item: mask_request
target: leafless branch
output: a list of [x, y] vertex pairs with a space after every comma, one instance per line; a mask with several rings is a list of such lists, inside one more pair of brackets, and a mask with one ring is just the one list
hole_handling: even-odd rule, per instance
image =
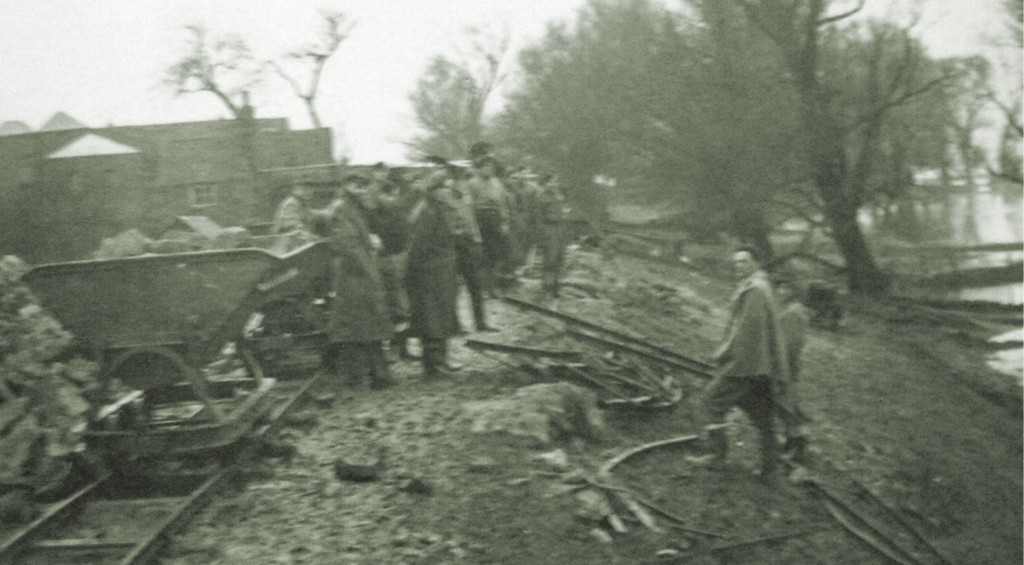
[[328, 61], [339, 49], [342, 43], [350, 36], [355, 24], [347, 19], [344, 13], [338, 12], [320, 11], [321, 30], [315, 42], [296, 49], [288, 53], [285, 57], [292, 60], [304, 62], [308, 68], [308, 80], [304, 89], [296, 77], [287, 72], [281, 64], [270, 60], [266, 63], [276, 74], [288, 83], [294, 93], [304, 104], [314, 128], [321, 128], [322, 124], [315, 103], [323, 71]]
[[848, 11], [832, 16], [817, 19], [817, 25], [820, 26], [828, 25], [846, 19], [855, 15], [861, 11], [865, 5], [865, 0], [859, 0], [857, 6]]
[[245, 104], [232, 99], [246, 92], [261, 79], [259, 69], [254, 65], [247, 46], [239, 37], [227, 36], [219, 39], [211, 44], [208, 31], [204, 25], [192, 24], [184, 28], [190, 35], [187, 46], [187, 52], [182, 59], [167, 69], [164, 79], [164, 84], [173, 89], [177, 95], [200, 92], [210, 92], [223, 102], [236, 118], [244, 116]]
[[1009, 126], [1020, 136], [1024, 136], [1024, 124], [1022, 124], [1017, 111], [1009, 105], [1004, 102], [992, 93], [988, 97], [991, 102], [995, 104], [1004, 115]]

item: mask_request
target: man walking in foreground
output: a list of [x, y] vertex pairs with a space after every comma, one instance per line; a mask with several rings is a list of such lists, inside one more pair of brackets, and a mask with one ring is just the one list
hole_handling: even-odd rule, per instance
[[768, 276], [761, 268], [752, 249], [740, 248], [732, 257], [734, 275], [738, 283], [732, 298], [730, 317], [724, 339], [714, 354], [714, 360], [717, 366], [717, 376], [709, 386], [705, 403], [710, 424], [706, 425], [713, 466], [720, 467], [724, 464], [728, 450], [728, 439], [725, 420], [728, 413], [734, 406], [744, 410], [759, 433], [761, 446], [761, 476], [764, 481], [773, 481], [779, 458], [779, 447], [775, 436], [774, 421], [775, 414], [774, 385], [776, 378], [784, 382], [788, 373], [780, 333], [777, 313]]

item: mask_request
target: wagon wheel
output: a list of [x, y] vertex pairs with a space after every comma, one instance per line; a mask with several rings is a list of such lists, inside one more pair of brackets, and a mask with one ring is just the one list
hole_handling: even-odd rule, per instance
[[261, 305], [257, 310], [260, 320], [259, 327], [247, 334], [255, 339], [253, 345], [256, 359], [276, 368], [294, 363], [298, 359], [302, 359], [305, 352], [314, 352], [322, 360], [323, 356], [322, 345], [319, 341], [326, 331], [327, 324], [325, 312], [313, 302], [309, 296], [300, 295], [280, 298]]
[[189, 365], [179, 353], [168, 347], [154, 346], [127, 350], [114, 358], [106, 372], [110, 378], [117, 378], [126, 386], [143, 391], [156, 388], [170, 386], [182, 382], [190, 382], [194, 393], [216, 420], [223, 419], [223, 414], [214, 403], [208, 393], [206, 380], [197, 369]]
[[291, 297], [262, 304], [258, 311], [262, 316], [260, 336], [264, 337], [279, 336], [288, 334], [295, 335], [309, 334], [322, 330], [321, 317], [306, 297]]

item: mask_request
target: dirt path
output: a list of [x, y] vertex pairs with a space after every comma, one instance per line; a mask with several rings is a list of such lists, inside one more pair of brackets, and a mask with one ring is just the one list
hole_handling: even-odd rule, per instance
[[[350, 390], [333, 407], [318, 410], [319, 421], [313, 428], [285, 430], [285, 437], [299, 448], [292, 460], [266, 460], [259, 465], [264, 476], [213, 502], [167, 552], [162, 563], [635, 563], [654, 558], [658, 550], [699, 551], [719, 544], [782, 534], [796, 534], [784, 541], [703, 555], [691, 563], [885, 563], [883, 559], [836, 526], [809, 493], [793, 483], [767, 488], [754, 479], [756, 441], [753, 431], [739, 415], [732, 418], [734, 446], [727, 469], [719, 474], [692, 466], [673, 450], [656, 452], [621, 465], [615, 476], [690, 526], [724, 535], [721, 539], [673, 530], [658, 535], [631, 523], [608, 544], [593, 537], [594, 524], [578, 516], [581, 507], [557, 472], [534, 456], [556, 446], [567, 452], [570, 468], [595, 469], [601, 461], [633, 445], [696, 431], [698, 395], [690, 395], [674, 410], [650, 415], [607, 411], [609, 434], [602, 443], [576, 441], [544, 448], [508, 436], [471, 434], [463, 403], [506, 395], [535, 380], [500, 356], [475, 353], [456, 343], [452, 356], [467, 366], [450, 381], [422, 383], [416, 364], [396, 364], [399, 386], [386, 391]], [[856, 303], [845, 327], [836, 333], [815, 331], [808, 342], [801, 395], [812, 422], [813, 453], [829, 460], [894, 506], [954, 563], [1021, 563], [1022, 441], [1018, 384], [1003, 386], [984, 365], [985, 351], [974, 349], [932, 324], [898, 323]], [[596, 293], [568, 292], [551, 305], [605, 324], [628, 328], [662, 344], [696, 356], [710, 351], [722, 328], [729, 284], [691, 271], [631, 259], [578, 256], [572, 274], [588, 281]], [[507, 343], [549, 342], [558, 325], [493, 300], [492, 321], [504, 331], [484, 338]], [[386, 467], [381, 480], [364, 484], [335, 480], [331, 464], [337, 456], [385, 453]], [[521, 295], [535, 298], [529, 285]]]

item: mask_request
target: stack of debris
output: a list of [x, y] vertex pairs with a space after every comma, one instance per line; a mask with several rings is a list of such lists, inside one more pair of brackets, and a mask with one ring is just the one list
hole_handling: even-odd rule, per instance
[[527, 371], [545, 380], [560, 380], [582, 385], [594, 390], [598, 398], [598, 405], [602, 407], [626, 407], [655, 409], [675, 406], [683, 397], [683, 390], [679, 382], [659, 364], [635, 354], [629, 354], [613, 351], [602, 351], [577, 343], [574, 349], [555, 350], [506, 345], [476, 340], [466, 340], [466, 346], [477, 351], [508, 355], [516, 360], [516, 367]]

